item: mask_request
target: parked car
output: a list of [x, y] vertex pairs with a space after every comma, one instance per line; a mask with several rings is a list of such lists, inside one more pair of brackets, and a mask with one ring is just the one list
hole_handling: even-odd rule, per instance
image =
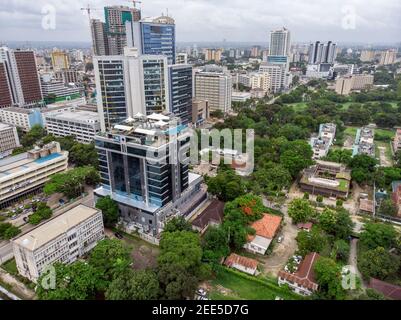
[[113, 234], [117, 237], [115, 238], [122, 239], [123, 239], [123, 236], [118, 232], [117, 232]]
[[279, 238], [278, 236], [277, 242], [280, 243], [282, 242], [283, 238], [281, 235]]

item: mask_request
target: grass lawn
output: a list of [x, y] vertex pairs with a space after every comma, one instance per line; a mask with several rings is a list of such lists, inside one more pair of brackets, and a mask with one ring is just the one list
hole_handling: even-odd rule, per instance
[[17, 275], [18, 273], [18, 272], [15, 259], [14, 258], [12, 259], [7, 261], [3, 264], [1, 266], [4, 270], [13, 275]]
[[377, 159], [380, 159], [380, 152], [379, 147], [384, 147], [385, 149], [385, 155], [388, 161], [393, 162], [393, 157], [390, 144], [389, 142], [377, 141], [375, 141], [375, 155]]
[[307, 108], [307, 104], [304, 102], [299, 102], [301, 103], [297, 103], [287, 104], [292, 107], [293, 107], [294, 111], [296, 111], [296, 112], [305, 110]]
[[382, 129], [378, 128], [376, 129], [375, 130], [375, 134], [382, 136], [387, 137], [390, 139], [393, 139], [395, 135], [395, 130], [386, 129]]
[[[237, 299], [244, 300], [274, 300], [278, 296], [287, 300], [302, 299], [302, 297], [287, 290], [289, 289], [279, 287], [275, 280], [263, 278], [255, 278], [255, 280], [247, 278], [246, 273], [244, 276], [223, 268], [219, 268], [216, 278], [210, 282], [214, 288], [210, 294], [211, 299]], [[225, 293], [221, 292], [224, 290]]]
[[[355, 102], [347, 102], [342, 104], [342, 110], [347, 110], [351, 104], [355, 104]], [[385, 103], [387, 103], [391, 104], [394, 109], [398, 108], [397, 104], [399, 103], [397, 102], [391, 102], [385, 101]], [[378, 103], [380, 102], [374, 101], [371, 103]], [[367, 103], [369, 103], [368, 101]]]

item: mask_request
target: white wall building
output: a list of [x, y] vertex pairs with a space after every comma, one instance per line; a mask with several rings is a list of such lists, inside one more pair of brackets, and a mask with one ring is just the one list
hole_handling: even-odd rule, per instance
[[17, 132], [16, 127], [8, 124], [0, 123], [0, 159], [6, 157], [10, 155], [14, 149], [20, 146], [19, 138]]
[[52, 219], [29, 232], [21, 236], [13, 241], [13, 249], [17, 267], [19, 273], [35, 283], [45, 268], [50, 265], [56, 262], [67, 264], [74, 262], [80, 257], [84, 255], [94, 248], [98, 242], [104, 238], [104, 230], [102, 214], [99, 210], [85, 206], [81, 204], [74, 208]]

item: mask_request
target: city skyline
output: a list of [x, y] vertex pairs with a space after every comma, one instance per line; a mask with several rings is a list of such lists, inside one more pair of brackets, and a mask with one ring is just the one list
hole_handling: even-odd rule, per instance
[[[224, 0], [217, 3], [209, 0], [171, 0], [167, 2], [159, 0], [148, 0], [140, 5], [144, 17], [168, 14], [176, 20], [177, 28], [177, 41], [182, 42], [217, 42], [225, 40], [243, 42], [268, 42], [270, 31], [283, 26], [291, 30], [296, 30], [293, 34], [293, 42], [323, 41], [381, 43], [400, 42], [401, 19], [399, 17], [401, 10], [401, 4], [394, 0], [387, 0], [376, 3], [372, 1], [338, 1], [334, 4], [330, 1], [311, 1], [300, 3], [294, 0], [276, 1], [253, 0], [249, 2]], [[53, 41], [59, 39], [84, 42], [90, 42], [90, 28], [87, 14], [79, 9], [87, 6], [87, 1], [81, 0], [66, 4], [58, 0], [40, 0], [35, 2], [7, 0], [0, 3], [0, 27], [2, 31], [0, 42], [11, 41], [38, 41]], [[92, 13], [92, 18], [102, 18], [104, 5], [125, 5], [132, 6], [129, 1], [113, 0], [93, 0], [88, 4], [95, 9]], [[42, 18], [52, 5], [56, 10], [56, 28], [48, 30], [42, 29]]]

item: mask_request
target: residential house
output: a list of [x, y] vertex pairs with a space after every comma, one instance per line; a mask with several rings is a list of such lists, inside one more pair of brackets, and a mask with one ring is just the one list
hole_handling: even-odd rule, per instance
[[192, 229], [199, 231], [202, 235], [210, 225], [218, 225], [222, 222], [224, 214], [224, 207], [225, 203], [221, 201], [214, 199], [208, 206], [208, 207], [199, 214], [192, 222]]
[[228, 267], [233, 268], [238, 270], [249, 274], [254, 275], [257, 273], [258, 261], [254, 260], [256, 259], [249, 258], [232, 253], [232, 254], [225, 259], [224, 264]]

